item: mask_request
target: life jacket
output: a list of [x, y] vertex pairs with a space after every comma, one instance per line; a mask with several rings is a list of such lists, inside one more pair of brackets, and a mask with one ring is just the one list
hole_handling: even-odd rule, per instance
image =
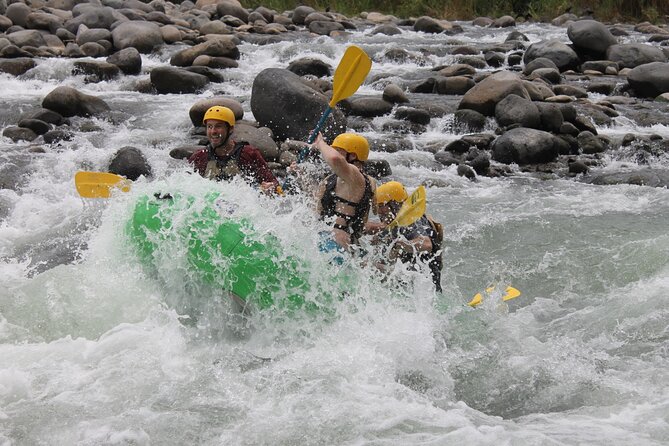
[[243, 148], [249, 143], [245, 141], [240, 141], [235, 143], [234, 147], [231, 153], [223, 158], [216, 155], [213, 147], [209, 145], [208, 160], [205, 170], [204, 177], [210, 179], [229, 181], [231, 179], [235, 176], [243, 173], [239, 161]]
[[[371, 183], [368, 176], [363, 174], [365, 181], [365, 187], [362, 198], [357, 203], [342, 198], [335, 194], [335, 190], [337, 179], [336, 174], [332, 174], [326, 178], [326, 185], [325, 190], [321, 199], [321, 218], [325, 218], [334, 216], [340, 217], [344, 220], [344, 224], [335, 223], [333, 227], [349, 233], [353, 244], [360, 238], [367, 217], [372, 204], [373, 193]], [[341, 203], [350, 206], [354, 209], [353, 215], [345, 214], [337, 211], [337, 203]]]

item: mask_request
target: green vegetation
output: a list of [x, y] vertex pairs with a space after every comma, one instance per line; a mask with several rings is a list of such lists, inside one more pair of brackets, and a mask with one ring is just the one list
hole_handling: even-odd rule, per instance
[[258, 6], [264, 6], [280, 12], [293, 9], [299, 5], [308, 5], [320, 11], [328, 9], [349, 16], [354, 16], [364, 11], [391, 14], [401, 18], [416, 17], [424, 15], [451, 20], [469, 20], [479, 16], [498, 17], [509, 15], [516, 17], [529, 15], [534, 20], [549, 21], [570, 9], [575, 15], [581, 15], [588, 10], [592, 11], [595, 18], [604, 22], [635, 22], [648, 21], [656, 23], [667, 22], [669, 15], [669, 0], [491, 0], [319, 0], [305, 0], [301, 1], [281, 0], [242, 0], [241, 3], [246, 7], [254, 8]]

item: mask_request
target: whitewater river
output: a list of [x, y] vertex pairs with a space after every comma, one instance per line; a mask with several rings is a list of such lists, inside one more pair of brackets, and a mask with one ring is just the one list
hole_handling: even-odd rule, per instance
[[[184, 162], [169, 158], [169, 149], [191, 143], [188, 110], [197, 100], [221, 93], [242, 100], [247, 119], [253, 118], [248, 101], [254, 76], [267, 67], [284, 67], [297, 56], [317, 56], [336, 66], [348, 43], [323, 37], [310, 42], [285, 42], [262, 46], [242, 43], [240, 69], [225, 72], [228, 82], [212, 85], [201, 95], [148, 95], [129, 91], [128, 85], [144, 75], [96, 84], [85, 84], [82, 76], [71, 76], [72, 59], [47, 59], [20, 80], [0, 73], [0, 128], [15, 124], [19, 115], [39, 105], [46, 94], [63, 83], [105, 99], [114, 111], [114, 121], [92, 120], [98, 128], [58, 147], [45, 147], [45, 153], [30, 153], [29, 144], [0, 139], [0, 169], [18, 186], [0, 190], [0, 445], [538, 445], [669, 445], [669, 190], [636, 186], [592, 186], [570, 179], [541, 179], [525, 174], [471, 182], [457, 175], [454, 167], [438, 170], [431, 153], [419, 149], [427, 143], [458, 139], [449, 129], [449, 116], [431, 121], [427, 133], [412, 138], [418, 150], [391, 154], [373, 153], [371, 157], [388, 159], [395, 178], [413, 188], [428, 181], [428, 211], [445, 225], [444, 295], [435, 295], [428, 279], [399, 267], [388, 282], [380, 283], [373, 269], [363, 269], [333, 317], [280, 317], [254, 313], [246, 323], [238, 321], [220, 290], [194, 286], [182, 257], [176, 254], [150, 273], [137, 260], [123, 230], [137, 197], [157, 190], [182, 190], [197, 196], [214, 189], [240, 203], [238, 211], [254, 220], [257, 231], [275, 231], [288, 248], [310, 260], [310, 277], [328, 276], [332, 267], [316, 248], [318, 228], [307, 204], [295, 198], [272, 200], [239, 183], [215, 184], [188, 174]], [[79, 170], [103, 170], [116, 149], [130, 145], [140, 148], [153, 167], [155, 179], [135, 182], [132, 191], [104, 201], [82, 200], [75, 191], [73, 176]], [[476, 29], [464, 22], [465, 33], [456, 37], [422, 35], [410, 31], [394, 38], [357, 31], [350, 40], [373, 54], [395, 46], [417, 52], [422, 48], [446, 47], [455, 39], [463, 43], [502, 42], [509, 30]], [[599, 132], [616, 138], [632, 132], [669, 137], [668, 127], [638, 128], [622, 117]], [[566, 29], [543, 25], [518, 26], [533, 41], [552, 36], [567, 41]], [[420, 66], [375, 62], [370, 76], [414, 71]], [[480, 308], [466, 307], [467, 300], [493, 282], [499, 286]], [[605, 170], [615, 171], [635, 164], [621, 153], [608, 153]], [[177, 47], [143, 58], [145, 70], [164, 64]], [[500, 289], [513, 284], [523, 295], [500, 306]], [[432, 65], [453, 63], [452, 56], [428, 56]], [[363, 85], [361, 94], [381, 95], [373, 85]], [[669, 167], [669, 159], [660, 157], [651, 161], [657, 167]], [[645, 37], [632, 33], [628, 41], [644, 41]], [[373, 121], [380, 130], [385, 118]]]

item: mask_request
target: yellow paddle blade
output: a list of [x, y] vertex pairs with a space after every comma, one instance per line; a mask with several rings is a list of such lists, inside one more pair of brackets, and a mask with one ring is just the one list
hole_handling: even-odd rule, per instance
[[508, 286], [505, 291], [506, 294], [502, 297], [502, 301], [507, 301], [515, 298], [520, 296], [521, 292], [517, 289], [513, 287], [509, 286]]
[[123, 177], [115, 174], [104, 172], [94, 172], [80, 171], [75, 174], [75, 182], [76, 188], [81, 197], [86, 198], [110, 198], [112, 189], [117, 188], [124, 192], [130, 191], [131, 182]]
[[365, 79], [371, 68], [371, 61], [369, 57], [363, 50], [356, 46], [349, 46], [345, 52], [335, 72], [333, 82], [333, 95], [329, 105], [331, 109], [341, 100], [350, 96], [358, 89]]
[[412, 224], [422, 217], [424, 215], [426, 207], [426, 192], [424, 186], [421, 185], [415, 190], [409, 198], [405, 200], [396, 217], [388, 226], [388, 230], [396, 226], [407, 226]]
[[[520, 296], [521, 292], [517, 289], [513, 287], [509, 286], [505, 288], [505, 294], [502, 298], [502, 301], [507, 301], [515, 298]], [[483, 297], [481, 293], [477, 293], [473, 298], [468, 304], [470, 306], [475, 307], [483, 302]], [[495, 286], [494, 285], [486, 288], [485, 292], [488, 296], [494, 290]]]

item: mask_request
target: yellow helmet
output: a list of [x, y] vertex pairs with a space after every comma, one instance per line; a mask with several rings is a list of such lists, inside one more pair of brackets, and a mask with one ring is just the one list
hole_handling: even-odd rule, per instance
[[203, 120], [204, 125], [208, 119], [213, 119], [226, 122], [232, 127], [235, 125], [235, 117], [233, 112], [230, 108], [222, 106], [213, 106], [208, 109], [205, 114]]
[[384, 204], [390, 201], [403, 202], [409, 197], [404, 187], [400, 182], [395, 181], [391, 181], [381, 185], [376, 189], [375, 198], [377, 204]]
[[349, 153], [352, 153], [356, 155], [358, 160], [365, 161], [368, 159], [369, 151], [369, 145], [367, 140], [362, 135], [351, 133], [344, 133], [337, 136], [333, 142], [331, 147], [342, 149]]

